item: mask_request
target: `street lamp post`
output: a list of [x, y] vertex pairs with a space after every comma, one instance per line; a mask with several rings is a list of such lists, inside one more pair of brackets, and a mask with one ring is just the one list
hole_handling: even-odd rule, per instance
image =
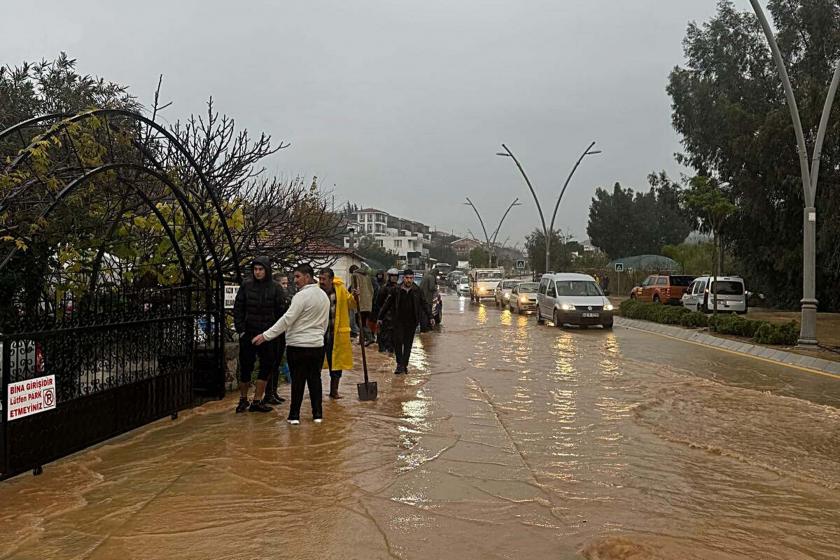
[[582, 161], [586, 156], [600, 154], [602, 150], [592, 150], [596, 142], [593, 141], [583, 152], [576, 162], [568, 176], [557, 199], [551, 221], [550, 226], [547, 226], [539, 200], [531, 183], [521, 164], [509, 148], [504, 144], [501, 145], [505, 152], [498, 152], [496, 155], [504, 157], [508, 157], [512, 158], [523, 177], [533, 197], [538, 210], [544, 234], [545, 242], [545, 272], [550, 272], [550, 253], [551, 235], [553, 232], [557, 213], [564, 194], [575, 172]]
[[798, 344], [805, 346], [813, 346], [817, 345], [816, 328], [817, 301], [815, 286], [816, 252], [816, 215], [815, 202], [822, 148], [832, 107], [840, 81], [840, 62], [839, 60], [828, 90], [815, 141], [814, 149], [809, 170], [808, 153], [799, 111], [793, 89], [781, 53], [770, 25], [758, 0], [750, 0], [768, 41], [778, 73], [782, 82], [795, 131], [805, 203], [803, 218], [803, 295], [801, 302], [801, 328]]
[[489, 266], [492, 267], [493, 263], [493, 259], [495, 251], [494, 247], [499, 233], [504, 222], [512, 208], [515, 206], [521, 205], [517, 198], [510, 204], [500, 220], [498, 225], [491, 236], [487, 231], [483, 219], [474, 203], [467, 196], [465, 204], [470, 206], [474, 211], [478, 218], [484, 234], [487, 247]]

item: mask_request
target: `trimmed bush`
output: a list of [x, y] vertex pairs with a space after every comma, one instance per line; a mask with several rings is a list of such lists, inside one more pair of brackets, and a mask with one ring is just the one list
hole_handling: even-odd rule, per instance
[[665, 324], [678, 325], [689, 328], [708, 327], [713, 331], [718, 333], [749, 338], [760, 344], [783, 345], [793, 345], [797, 343], [799, 332], [799, 324], [795, 321], [783, 324], [775, 324], [765, 321], [751, 320], [735, 314], [721, 314], [708, 316], [700, 312], [692, 311], [682, 307], [672, 307], [660, 304], [638, 302], [634, 300], [625, 300], [620, 306], [619, 311], [623, 317]]
[[706, 327], [708, 324], [708, 317], [704, 313], [696, 311], [689, 311], [689, 313], [684, 314], [680, 319], [680, 325], [684, 327], [695, 328]]
[[795, 320], [790, 322], [778, 325], [769, 323], [766, 323], [759, 328], [755, 334], [755, 341], [762, 344], [781, 345], [786, 345], [791, 346], [797, 343], [799, 335], [799, 324]]
[[716, 332], [723, 334], [739, 336], [750, 338], [755, 337], [757, 331], [764, 325], [769, 323], [765, 321], [750, 320], [740, 316], [731, 314], [717, 314], [719, 315], [709, 317], [708, 322], [710, 328]]

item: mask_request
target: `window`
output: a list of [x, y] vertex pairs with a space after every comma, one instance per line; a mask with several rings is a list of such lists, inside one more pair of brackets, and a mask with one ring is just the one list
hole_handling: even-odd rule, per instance
[[518, 293], [535, 293], [538, 288], [538, 283], [522, 283], [517, 286]]
[[377, 246], [382, 247], [384, 247], [384, 241], [380, 239], [381, 240], [376, 240], [376, 242]]
[[546, 295], [549, 297], [556, 297], [557, 293], [555, 287], [555, 283], [551, 282], [548, 287], [548, 289]]
[[402, 246], [402, 240], [398, 239], [396, 240], [394, 240], [394, 247], [397, 248], [401, 248]]
[[696, 282], [692, 282], [694, 283], [690, 284], [686, 291], [686, 293], [691, 294], [695, 294], [696, 292], [697, 285], [698, 283]]
[[542, 294], [546, 294], [547, 288], [547, 287], [549, 280], [547, 279], [543, 279], [540, 284], [539, 287], [539, 293]]
[[722, 280], [713, 282], [713, 289], [716, 294], [721, 295], [744, 295], [744, 288], [743, 283], [736, 281], [725, 281]]
[[654, 281], [654, 277], [650, 276], [643, 281], [641, 285], [642, 287], [646, 287], [652, 285]]
[[706, 289], [707, 283], [706, 281], [700, 281], [698, 285], [696, 293], [704, 293]]
[[603, 296], [603, 293], [598, 285], [592, 281], [557, 281], [556, 286], [558, 295], [566, 297], [573, 296]]
[[668, 278], [666, 277], [659, 277], [655, 283], [659, 286], [667, 286], [668, 284]]

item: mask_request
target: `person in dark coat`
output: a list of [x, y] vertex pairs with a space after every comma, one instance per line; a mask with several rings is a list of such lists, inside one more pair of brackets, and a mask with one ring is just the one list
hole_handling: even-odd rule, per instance
[[388, 270], [387, 275], [387, 279], [377, 292], [376, 304], [376, 313], [378, 336], [379, 351], [385, 353], [394, 353], [393, 327], [392, 314], [390, 311], [384, 314], [379, 313], [387, 300], [396, 294], [399, 271], [394, 268]]
[[404, 269], [403, 274], [403, 282], [387, 300], [380, 310], [380, 322], [388, 312], [392, 312], [394, 343], [397, 366], [394, 373], [399, 374], [407, 373], [407, 367], [417, 326], [428, 321], [430, 325], [434, 327], [434, 321], [431, 317], [431, 311], [429, 303], [418, 286], [414, 282], [414, 274], [412, 269]]
[[[237, 414], [248, 410], [254, 412], [268, 412], [273, 409], [263, 401], [267, 382], [276, 369], [277, 345], [271, 344], [256, 346], [252, 343], [252, 339], [274, 325], [287, 309], [285, 294], [280, 286], [272, 280], [270, 260], [266, 257], [256, 257], [251, 264], [251, 277], [244, 281], [239, 290], [235, 299], [233, 313], [235, 330], [239, 334], [240, 344], [239, 360], [240, 364], [240, 400], [236, 409]], [[248, 389], [257, 357], [260, 363], [253, 401], [248, 403]]]

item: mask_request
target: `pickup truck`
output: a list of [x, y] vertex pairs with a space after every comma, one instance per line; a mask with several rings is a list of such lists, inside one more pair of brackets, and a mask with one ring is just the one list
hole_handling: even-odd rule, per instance
[[631, 298], [641, 302], [645, 302], [660, 303], [674, 305], [682, 305], [682, 298], [687, 288], [691, 285], [695, 278], [694, 276], [686, 275], [651, 275], [644, 280], [641, 285], [634, 288], [630, 295]]

